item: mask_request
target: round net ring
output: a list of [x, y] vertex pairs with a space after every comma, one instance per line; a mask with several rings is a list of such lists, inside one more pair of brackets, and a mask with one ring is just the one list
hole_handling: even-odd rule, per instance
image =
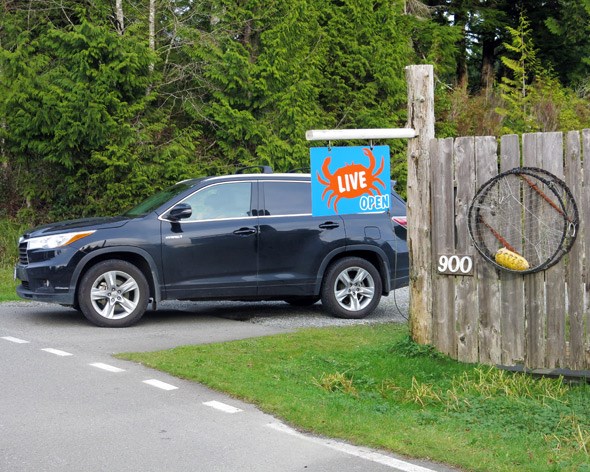
[[577, 205], [571, 191], [563, 181], [546, 170], [529, 167], [512, 169], [497, 175], [482, 185], [471, 202], [468, 217], [468, 227], [470, 236], [478, 252], [489, 262], [499, 269], [521, 274], [532, 273], [547, 269], [558, 262], [571, 248], [576, 238], [579, 221]]

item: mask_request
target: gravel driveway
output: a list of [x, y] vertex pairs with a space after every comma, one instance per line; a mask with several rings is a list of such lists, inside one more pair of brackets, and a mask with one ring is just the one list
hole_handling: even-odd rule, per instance
[[205, 312], [210, 315], [228, 319], [238, 320], [272, 327], [292, 329], [311, 327], [346, 326], [357, 324], [371, 324], [387, 322], [398, 322], [402, 323], [407, 321], [408, 313], [409, 289], [405, 287], [391, 292], [388, 297], [383, 297], [377, 309], [366, 318], [358, 320], [352, 320], [336, 318], [323, 311], [320, 303], [305, 308], [295, 307], [283, 302], [236, 302], [232, 301], [212, 302], [181, 302], [177, 301], [161, 302], [161, 308]]
[[[387, 297], [383, 297], [377, 309], [365, 319], [355, 320], [342, 319], [331, 316], [322, 309], [321, 302], [309, 307], [295, 307], [281, 301], [271, 302], [246, 302], [224, 301], [217, 302], [209, 301], [198, 302], [178, 301], [164, 301], [159, 304], [158, 309], [162, 310], [179, 311], [240, 321], [282, 329], [294, 329], [310, 327], [345, 326], [356, 324], [371, 324], [387, 322], [407, 322], [409, 289], [405, 287], [394, 291]], [[28, 306], [32, 307], [37, 306], [45, 308], [52, 306], [59, 310], [65, 310], [59, 306], [38, 302], [32, 302], [19, 301], [1, 303], [4, 308]]]

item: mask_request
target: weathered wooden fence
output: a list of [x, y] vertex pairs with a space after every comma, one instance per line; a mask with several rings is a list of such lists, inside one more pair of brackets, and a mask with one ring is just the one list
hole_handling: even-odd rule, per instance
[[[430, 341], [441, 351], [462, 361], [512, 366], [522, 364], [528, 368], [555, 368], [590, 369], [590, 253], [590, 231], [585, 224], [590, 216], [590, 129], [581, 132], [559, 133], [541, 133], [503, 136], [499, 141], [494, 137], [468, 137], [453, 139], [431, 139], [429, 149], [430, 172], [417, 177], [429, 180], [431, 211], [421, 212], [431, 221], [408, 223], [431, 229], [422, 241], [417, 237], [411, 244], [425, 243], [432, 251], [432, 265], [426, 276], [430, 278], [432, 315]], [[577, 239], [571, 251], [557, 264], [544, 272], [522, 275], [498, 270], [478, 254], [468, 234], [468, 209], [478, 188], [495, 174], [519, 166], [540, 167], [564, 179], [577, 201], [580, 219]], [[455, 276], [438, 274], [436, 261], [440, 254], [471, 255], [474, 262], [473, 276]]]

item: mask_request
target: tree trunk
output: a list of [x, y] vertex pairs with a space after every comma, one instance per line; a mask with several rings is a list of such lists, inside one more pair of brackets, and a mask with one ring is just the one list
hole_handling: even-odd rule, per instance
[[461, 5], [458, 6], [458, 11], [454, 12], [454, 25], [461, 28], [462, 36], [461, 40], [459, 42], [456, 72], [457, 88], [466, 88], [468, 84], [467, 50], [467, 39], [466, 18], [464, 12], [461, 11]]
[[116, 0], [115, 4], [116, 14], [116, 21], [117, 23], [116, 26], [117, 31], [121, 36], [124, 32], [124, 15], [123, 11], [122, 0]]
[[[149, 3], [149, 46], [150, 50], [155, 51], [155, 0], [150, 0]], [[150, 73], [154, 71], [154, 63], [152, 62], [149, 66]]]
[[490, 35], [485, 35], [482, 39], [482, 57], [481, 80], [481, 86], [484, 91], [489, 91], [493, 86], [495, 78], [494, 64], [496, 57], [495, 53], [496, 45], [496, 41], [494, 37]]

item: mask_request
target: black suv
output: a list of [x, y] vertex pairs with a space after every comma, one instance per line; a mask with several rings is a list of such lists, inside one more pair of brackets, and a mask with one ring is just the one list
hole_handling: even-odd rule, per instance
[[16, 290], [21, 298], [57, 303], [77, 308], [93, 323], [100, 326], [119, 327], [129, 326], [141, 318], [151, 301], [154, 308], [160, 300], [283, 300], [294, 305], [310, 305], [321, 299], [323, 306], [335, 316], [346, 318], [363, 318], [374, 310], [381, 296], [408, 284], [408, 257], [405, 233], [393, 230], [396, 225], [388, 213], [316, 217], [311, 215], [310, 174], [275, 174], [259, 173], [200, 178], [183, 181], [151, 197], [121, 216], [66, 221], [43, 226], [24, 234], [19, 241], [19, 262], [15, 268], [16, 276], [22, 283]]

